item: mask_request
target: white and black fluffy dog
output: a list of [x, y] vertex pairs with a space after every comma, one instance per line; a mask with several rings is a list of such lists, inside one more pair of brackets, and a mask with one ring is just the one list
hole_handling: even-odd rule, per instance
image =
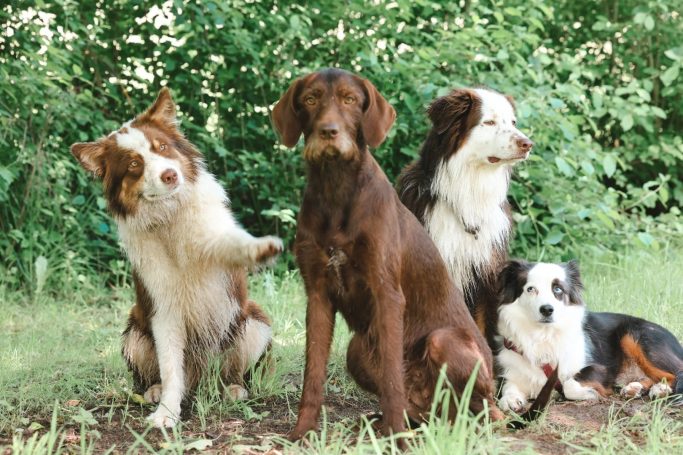
[[405, 168], [398, 179], [397, 188], [401, 201], [423, 224], [439, 250], [457, 287], [463, 291], [468, 308], [491, 345], [495, 326], [497, 299], [495, 286], [497, 274], [507, 259], [508, 242], [512, 225], [507, 193], [513, 166], [529, 157], [533, 143], [517, 126], [514, 103], [510, 97], [488, 89], [457, 89], [433, 101], [427, 112], [433, 125], [422, 147], [418, 159]]
[[661, 397], [672, 392], [683, 393], [683, 348], [675, 336], [663, 327], [639, 318], [621, 314], [587, 312], [582, 299], [583, 287], [577, 263], [573, 261], [563, 264], [509, 261], [501, 273], [499, 279], [500, 300], [498, 326], [500, 348], [496, 358], [504, 381], [499, 405], [501, 409], [518, 411], [524, 408], [528, 400], [535, 397], [546, 382], [548, 372], [559, 364], [559, 380], [564, 396], [572, 400], [594, 400], [610, 394], [615, 383], [625, 384], [621, 393], [628, 396], [638, 396], [649, 391], [650, 397]]

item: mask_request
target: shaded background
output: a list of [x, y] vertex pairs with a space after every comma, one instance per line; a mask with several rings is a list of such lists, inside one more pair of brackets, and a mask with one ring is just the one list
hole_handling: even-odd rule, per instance
[[[169, 86], [179, 107], [182, 130], [204, 152], [209, 168], [229, 191], [236, 215], [251, 233], [281, 235], [291, 247], [304, 173], [300, 152], [281, 148], [268, 118], [271, 107], [294, 78], [324, 66], [339, 66], [359, 73], [372, 81], [397, 110], [398, 118], [387, 140], [374, 154], [392, 180], [416, 155], [429, 127], [424, 111], [430, 101], [456, 87], [483, 84], [514, 96], [517, 102], [519, 126], [536, 142], [531, 158], [517, 168], [510, 196], [515, 208], [516, 233], [512, 253], [532, 259], [564, 259], [639, 248], [662, 249], [675, 247], [683, 232], [680, 210], [683, 203], [683, 145], [679, 132], [683, 124], [683, 79], [678, 76], [683, 60], [683, 25], [678, 0], [541, 1], [311, 1], [304, 4], [266, 1], [177, 1], [16, 1], [0, 9], [0, 287], [37, 290], [125, 283], [128, 269], [117, 242], [114, 223], [107, 214], [99, 183], [87, 176], [69, 153], [69, 144], [103, 136], [149, 106], [161, 86]], [[289, 256], [278, 267], [294, 267]]]

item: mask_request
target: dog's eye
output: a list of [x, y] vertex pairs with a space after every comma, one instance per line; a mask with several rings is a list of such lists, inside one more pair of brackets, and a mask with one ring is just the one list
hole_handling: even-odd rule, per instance
[[516, 120], [512, 120], [512, 125], [515, 126], [517, 125], [517, 121]]
[[166, 144], [162, 144], [159, 146], [159, 150], [162, 151], [166, 150], [167, 147]]
[[316, 99], [314, 96], [308, 95], [310, 96], [305, 97], [304, 102], [306, 104], [310, 106], [311, 106], [315, 105], [317, 100]]
[[486, 120], [488, 121], [484, 121], [483, 124], [488, 126], [492, 126], [496, 124], [495, 120]]
[[562, 288], [558, 286], [554, 286], [552, 290], [552, 291], [557, 298], [558, 296], [558, 298], [562, 296], [564, 292]]
[[129, 169], [133, 169], [137, 168], [140, 164], [137, 160], [134, 160], [130, 162], [128, 166]]
[[525, 290], [529, 293], [533, 293], [536, 292], [536, 288], [534, 286], [530, 286]]
[[355, 103], [356, 99], [354, 96], [346, 96], [343, 101], [344, 101], [345, 104], [351, 104]]

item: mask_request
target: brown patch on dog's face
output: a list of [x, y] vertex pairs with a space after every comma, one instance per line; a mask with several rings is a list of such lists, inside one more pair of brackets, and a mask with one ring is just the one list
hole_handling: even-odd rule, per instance
[[101, 179], [110, 211], [115, 215], [124, 218], [136, 214], [141, 204], [150, 203], [172, 196], [186, 180], [195, 181], [201, 165], [201, 155], [184, 137], [176, 127], [175, 116], [175, 107], [167, 89], [163, 89], [150, 109], [108, 136], [91, 143], [80, 143], [72, 145], [71, 150], [83, 167]]

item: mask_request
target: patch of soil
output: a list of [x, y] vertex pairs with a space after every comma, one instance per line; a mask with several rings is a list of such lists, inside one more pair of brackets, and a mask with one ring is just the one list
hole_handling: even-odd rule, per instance
[[[591, 448], [590, 438], [609, 423], [610, 411], [618, 418], [635, 416], [640, 413], [646, 416], [651, 403], [647, 400], [622, 401], [616, 397], [598, 402], [573, 402], [567, 401], [553, 402], [543, 420], [524, 429], [515, 431], [502, 428], [497, 431], [498, 436], [521, 449], [530, 445], [539, 453], [553, 455], [571, 453], [573, 448], [568, 444]], [[289, 402], [285, 399], [271, 399], [262, 402], [251, 404], [252, 418], [246, 419], [229, 416], [221, 420], [215, 419], [207, 422], [203, 431], [201, 423], [196, 415], [189, 415], [183, 420], [182, 435], [186, 443], [195, 440], [211, 440], [211, 445], [205, 453], [250, 454], [262, 453], [279, 454], [282, 448], [279, 443], [295, 423], [298, 402]], [[94, 427], [100, 435], [95, 440], [95, 453], [102, 453], [113, 448], [113, 454], [125, 453], [137, 441], [137, 453], [147, 453], [150, 448], [154, 451], [166, 447], [174, 436], [165, 437], [160, 430], [148, 428], [144, 417], [154, 408], [135, 406], [113, 414], [107, 408], [92, 412], [100, 424]], [[376, 413], [379, 407], [376, 399], [369, 395], [360, 397], [348, 398], [340, 394], [328, 394], [325, 401], [327, 422], [332, 423], [342, 422], [348, 428], [358, 427], [361, 416]], [[69, 438], [67, 450], [78, 452], [80, 444], [80, 428], [70, 424], [64, 432]], [[638, 429], [627, 428], [626, 433], [635, 444], [643, 443], [643, 436]], [[683, 418], [683, 409], [671, 408], [672, 417], [678, 419]], [[11, 443], [11, 436], [1, 435], [0, 446]], [[49, 428], [49, 421], [39, 420], [45, 428]], [[138, 443], [143, 439], [147, 445]]]

